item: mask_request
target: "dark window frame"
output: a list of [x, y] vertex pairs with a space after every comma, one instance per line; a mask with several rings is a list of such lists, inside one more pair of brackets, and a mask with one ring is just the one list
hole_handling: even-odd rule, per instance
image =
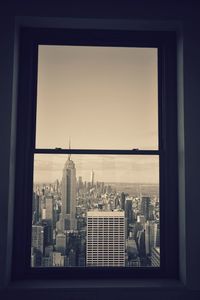
[[[137, 31], [127, 30], [68, 29], [41, 29], [21, 28], [20, 35], [18, 100], [17, 123], [16, 171], [14, 223], [14, 238], [12, 272], [13, 279], [34, 278], [40, 279], [57, 278], [154, 278], [178, 278], [178, 178], [177, 171], [178, 167], [177, 152], [177, 111], [176, 78], [176, 32]], [[161, 264], [159, 268], [149, 268], [145, 267], [133, 268], [90, 267], [38, 268], [30, 268], [32, 209], [32, 187], [33, 159], [34, 153], [74, 154], [93, 154], [160, 155], [160, 198], [161, 258]], [[35, 149], [37, 67], [37, 49], [39, 44], [64, 45], [78, 45], [140, 47], [158, 47], [158, 85], [159, 143], [159, 150], [126, 150], [54, 149]]]

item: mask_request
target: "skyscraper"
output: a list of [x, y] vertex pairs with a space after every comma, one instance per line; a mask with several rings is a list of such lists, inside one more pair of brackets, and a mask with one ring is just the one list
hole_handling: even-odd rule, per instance
[[57, 252], [59, 252], [63, 255], [67, 254], [65, 253], [66, 251], [66, 235], [62, 233], [58, 233], [56, 237], [56, 243], [55, 247]]
[[120, 205], [121, 209], [125, 210], [125, 201], [126, 197], [125, 193], [122, 192], [121, 194], [120, 201]]
[[53, 197], [46, 197], [45, 201], [46, 203], [46, 217], [45, 219], [49, 220], [53, 220]]
[[94, 171], [92, 169], [91, 174], [91, 185], [93, 188], [94, 184]]
[[160, 265], [160, 248], [156, 247], [155, 247], [153, 248], [152, 249], [151, 262], [151, 266], [154, 267], [159, 267]]
[[128, 197], [125, 202], [125, 217], [127, 218], [128, 224], [129, 225], [133, 220], [133, 212], [132, 203], [132, 199], [128, 199]]
[[46, 226], [38, 225], [32, 225], [32, 241], [33, 253], [35, 256], [35, 266], [41, 266], [42, 257], [44, 252], [44, 250], [46, 243]]
[[62, 183], [62, 217], [64, 221], [64, 230], [76, 230], [76, 221], [75, 217], [76, 207], [76, 170], [74, 162], [71, 159], [70, 155], [68, 155], [68, 158], [66, 162], [63, 170]]
[[39, 195], [38, 195], [34, 192], [33, 191], [33, 195], [32, 210], [32, 220], [33, 224], [36, 224], [39, 220], [40, 214], [39, 216], [40, 211], [39, 202]]
[[160, 246], [159, 241], [159, 225], [156, 223], [152, 221], [147, 221], [145, 225], [145, 238], [146, 254], [151, 254], [151, 251], [153, 247], [155, 248]]
[[125, 218], [124, 211], [96, 211], [87, 211], [87, 253], [86, 260], [87, 266], [112, 266], [121, 267], [125, 266]]
[[41, 255], [43, 255], [44, 249], [44, 227], [40, 225], [33, 225], [32, 228], [32, 247], [38, 251]]
[[141, 210], [141, 214], [144, 215], [146, 220], [149, 220], [150, 210], [150, 197], [142, 197], [141, 201], [141, 205], [140, 210]]

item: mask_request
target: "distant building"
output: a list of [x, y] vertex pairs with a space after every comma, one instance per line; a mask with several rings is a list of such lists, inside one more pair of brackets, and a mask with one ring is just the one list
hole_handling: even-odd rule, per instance
[[144, 215], [145, 219], [148, 220], [150, 219], [150, 197], [142, 197], [141, 202], [140, 211], [141, 209], [141, 215]]
[[83, 183], [82, 178], [80, 175], [78, 178], [78, 183], [77, 181], [78, 187], [79, 192], [82, 188], [83, 190]]
[[115, 209], [121, 208], [120, 207], [120, 205], [119, 196], [116, 196], [114, 200]]
[[160, 225], [152, 221], [147, 221], [145, 225], [145, 242], [146, 254], [151, 254], [152, 248], [159, 247], [160, 245], [159, 226]]
[[128, 197], [125, 202], [125, 215], [129, 221], [130, 224], [132, 222], [133, 214], [132, 203], [132, 199], [128, 199]]
[[48, 257], [42, 257], [42, 266], [45, 267], [52, 267], [52, 257], [50, 256]]
[[66, 235], [63, 233], [58, 233], [56, 236], [56, 243], [55, 247], [57, 252], [59, 252], [63, 255], [67, 254], [66, 253]]
[[52, 265], [54, 267], [64, 267], [65, 257], [60, 254], [62, 253], [58, 252], [53, 252], [51, 253]]
[[137, 218], [137, 223], [140, 223], [143, 227], [145, 224], [145, 219], [144, 215], [138, 215]]
[[76, 212], [76, 170], [74, 162], [70, 159], [70, 155], [69, 155], [64, 167], [63, 171], [62, 182], [62, 217], [64, 221], [64, 226], [63, 230], [76, 230], [76, 220], [75, 216]]
[[32, 247], [39, 251], [42, 255], [44, 251], [44, 227], [40, 225], [33, 225], [32, 228]]
[[53, 231], [52, 220], [48, 219], [47, 221], [46, 219], [41, 221], [41, 225], [44, 227], [45, 239], [45, 246], [48, 246], [52, 244], [53, 240]]
[[136, 239], [130, 238], [127, 241], [127, 252], [128, 258], [129, 260], [133, 260], [138, 258], [138, 253], [137, 246], [135, 240]]
[[46, 203], [46, 214], [45, 219], [49, 220], [53, 220], [53, 197], [48, 197], [45, 199]]
[[126, 223], [127, 229], [126, 227], [127, 237], [129, 234], [129, 225], [132, 223], [133, 219], [133, 214], [132, 203], [132, 199], [126, 199], [125, 204], [125, 217], [127, 221]]
[[42, 258], [42, 257], [44, 253], [45, 244], [46, 240], [45, 230], [45, 226], [37, 225], [32, 225], [32, 240], [33, 254], [35, 255], [34, 262], [35, 266], [41, 266]]
[[78, 266], [80, 267], [84, 267], [86, 263], [85, 258], [85, 252], [83, 252], [79, 254], [78, 257]]
[[159, 249], [160, 245], [160, 224], [159, 223], [155, 223], [154, 227], [155, 225], [154, 232], [154, 247], [158, 247]]
[[34, 191], [33, 193], [32, 209], [32, 218], [33, 224], [36, 224], [39, 220], [40, 214], [39, 216], [40, 212], [39, 201], [39, 197]]
[[101, 211], [87, 211], [87, 241], [86, 258], [86, 262], [87, 266], [112, 266], [121, 267], [125, 266], [125, 216], [124, 211]]
[[141, 231], [140, 229], [137, 233], [137, 240], [138, 250], [140, 258], [142, 258], [146, 257], [145, 241], [145, 231], [143, 228]]
[[50, 246], [46, 246], [45, 249], [45, 254], [44, 252], [45, 257], [49, 257], [53, 251], [53, 245], [48, 245]]
[[154, 247], [156, 248], [152, 248], [151, 259], [151, 266], [154, 267], [159, 267], [160, 265], [160, 248], [158, 247]]
[[35, 255], [34, 250], [32, 246], [31, 248], [31, 267], [35, 267], [36, 265], [36, 253]]
[[93, 188], [94, 184], [94, 171], [92, 169], [91, 174], [91, 185]]
[[68, 256], [69, 260], [69, 265], [68, 266], [72, 267], [76, 266], [76, 253], [74, 249], [71, 249], [69, 252]]
[[125, 200], [126, 196], [124, 192], [122, 192], [120, 198], [120, 208], [123, 210], [125, 210]]

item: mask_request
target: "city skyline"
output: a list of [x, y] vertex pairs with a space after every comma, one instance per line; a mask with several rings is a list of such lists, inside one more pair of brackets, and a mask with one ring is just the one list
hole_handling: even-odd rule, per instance
[[[84, 181], [91, 181], [91, 171], [93, 170], [95, 174], [95, 181], [110, 182], [138, 183], [155, 184], [159, 184], [159, 160], [158, 156], [149, 156], [139, 155], [135, 156], [105, 155], [72, 155], [71, 158], [74, 162], [76, 166], [76, 171], [77, 177], [81, 176]], [[45, 155], [37, 154], [35, 155], [34, 170], [34, 182], [37, 183], [53, 182], [58, 179], [61, 180], [63, 167], [68, 156], [64, 154], [55, 155], [51, 154]]]
[[84, 182], [81, 177], [76, 178], [76, 166], [69, 153], [63, 166], [62, 175], [62, 182], [56, 181], [52, 184], [42, 185], [35, 186], [33, 190], [32, 209], [32, 239], [30, 263], [32, 267], [143, 267], [160, 267], [160, 255], [159, 194], [156, 188], [147, 187], [145, 194], [141, 193], [141, 187], [132, 188], [127, 192], [125, 186], [121, 185], [121, 189], [117, 191], [116, 186], [102, 182], [94, 181], [95, 173], [92, 169], [89, 182]]
[[[59, 154], [48, 154], [45, 150], [43, 154], [34, 154], [34, 167], [32, 213], [32, 239], [30, 263], [32, 267], [98, 267], [102, 266], [123, 267], [156, 267], [160, 266], [159, 185], [159, 154], [151, 155]], [[158, 95], [157, 72], [157, 48], [101, 47], [71, 46], [39, 46], [36, 128], [36, 148], [91, 149], [139, 149], [158, 150]], [[66, 137], [70, 137], [69, 147], [66, 147]]]

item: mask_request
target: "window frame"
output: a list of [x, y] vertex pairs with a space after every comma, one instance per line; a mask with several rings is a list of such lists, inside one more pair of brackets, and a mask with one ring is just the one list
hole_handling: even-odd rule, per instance
[[[177, 111], [176, 78], [176, 32], [139, 31], [129, 30], [71, 29], [22, 28], [20, 32], [19, 78], [18, 93], [16, 165], [15, 199], [14, 222], [14, 233], [12, 275], [13, 279], [34, 278], [42, 279], [55, 278], [160, 278], [178, 278], [178, 180], [177, 171], [178, 167], [177, 152]], [[83, 154], [156, 155], [160, 156], [160, 178], [159, 182], [160, 196], [160, 239], [161, 243], [160, 268], [142, 267], [137, 268], [125, 267], [121, 268], [99, 267], [30, 268], [30, 261], [31, 241], [32, 207], [33, 162], [34, 153], [77, 154]], [[158, 139], [159, 143], [158, 150], [141, 150], [135, 149], [131, 150], [65, 149], [35, 149], [37, 78], [37, 64], [38, 54], [37, 50], [39, 44], [64, 45], [68, 44], [77, 45], [141, 47], [158, 47]]]

